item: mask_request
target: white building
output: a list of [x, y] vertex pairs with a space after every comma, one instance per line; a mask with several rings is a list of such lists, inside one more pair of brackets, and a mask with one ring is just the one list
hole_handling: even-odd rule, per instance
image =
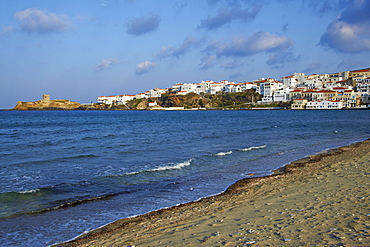
[[241, 88], [239, 84], [227, 84], [229, 85], [225, 85], [225, 91], [226, 93], [230, 93], [241, 92]]
[[282, 82], [285, 88], [296, 89], [294, 88], [300, 87], [303, 85], [306, 80], [306, 77], [304, 73], [295, 73], [294, 75], [286, 76], [282, 78]]
[[116, 100], [117, 104], [121, 105], [119, 104], [126, 104], [126, 102], [131, 100], [135, 99], [135, 95], [120, 95], [115, 97], [117, 97], [117, 102]]
[[152, 102], [149, 102], [148, 105], [149, 107], [153, 107], [158, 105], [156, 101]]
[[118, 96], [99, 96], [98, 99], [98, 103], [101, 104], [116, 104], [117, 102]]
[[183, 84], [181, 83], [177, 84], [176, 84], [171, 87], [171, 91], [175, 92], [183, 90], [182, 89]]
[[135, 95], [135, 99], [138, 99], [147, 98], [146, 94], [144, 93], [140, 93]]
[[147, 96], [150, 98], [157, 98], [162, 97], [160, 96], [166, 92], [166, 90], [164, 89], [163, 89], [156, 88], [152, 89], [148, 91], [147, 92]]
[[263, 95], [262, 101], [260, 102], [264, 103], [273, 102], [274, 100], [273, 96], [275, 91], [284, 89], [283, 83], [278, 81], [274, 81], [269, 80], [262, 82], [261, 82], [259, 86], [257, 88], [257, 92], [262, 95]]
[[175, 94], [180, 95], [185, 95], [189, 93], [190, 92], [184, 91], [179, 91]]
[[195, 92], [198, 85], [199, 84], [193, 83], [184, 83], [186, 84], [182, 84], [180, 90], [178, 91], [184, 91], [189, 93], [191, 92]]
[[362, 82], [357, 82], [357, 83], [356, 87], [358, 92], [366, 92], [370, 93], [370, 77], [368, 78], [366, 78], [361, 81]]
[[311, 101], [307, 102], [306, 107], [306, 109], [342, 109], [343, 107], [343, 102], [339, 101], [323, 100], [325, 101]]
[[306, 78], [302, 86], [307, 89], [322, 88], [322, 81], [319, 79], [322, 77], [318, 76], [320, 75], [314, 74], [307, 77]]
[[227, 86], [223, 83], [219, 82], [213, 82], [209, 84], [209, 88], [208, 93], [213, 94], [217, 94], [215, 93], [219, 92], [225, 91], [225, 86]]
[[288, 88], [283, 89], [275, 90], [273, 94], [273, 101], [276, 102], [286, 102], [290, 101], [290, 89]]
[[255, 84], [251, 82], [243, 82], [245, 83], [240, 83], [242, 91], [242, 92], [252, 89], [256, 90], [257, 88], [257, 84]]

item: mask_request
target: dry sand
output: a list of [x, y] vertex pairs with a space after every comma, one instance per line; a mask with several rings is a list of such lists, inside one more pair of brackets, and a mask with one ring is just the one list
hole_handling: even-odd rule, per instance
[[237, 182], [221, 195], [205, 198], [199, 201], [185, 204], [135, 217], [118, 221], [84, 235], [70, 242], [62, 244], [62, 246], [370, 246], [370, 175], [370, 139], [363, 142], [333, 150], [327, 153], [300, 160], [287, 165], [276, 174], [269, 177], [245, 179]]

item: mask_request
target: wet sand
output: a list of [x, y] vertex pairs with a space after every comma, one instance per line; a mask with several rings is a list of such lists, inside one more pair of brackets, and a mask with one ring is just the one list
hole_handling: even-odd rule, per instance
[[196, 202], [188, 203], [130, 218], [119, 220], [108, 225], [83, 235], [70, 242], [58, 246], [311, 246], [370, 246], [370, 139], [362, 142], [343, 147], [296, 161], [276, 171], [274, 175], [258, 178], [243, 179], [231, 186], [222, 194], [202, 199]]

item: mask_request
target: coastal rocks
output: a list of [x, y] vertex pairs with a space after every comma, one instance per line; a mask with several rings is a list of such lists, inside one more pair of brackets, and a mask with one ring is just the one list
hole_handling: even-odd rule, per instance
[[136, 107], [137, 110], [143, 110], [147, 109], [149, 104], [147, 99], [143, 99]]
[[71, 110], [76, 109], [81, 106], [81, 104], [76, 102], [74, 102], [67, 100], [50, 100], [50, 95], [48, 94], [43, 94], [43, 99], [38, 101], [32, 102], [28, 102], [18, 101], [17, 105], [11, 110]]

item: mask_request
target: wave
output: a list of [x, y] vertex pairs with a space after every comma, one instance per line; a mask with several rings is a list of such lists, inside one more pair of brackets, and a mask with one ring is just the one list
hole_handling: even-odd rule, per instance
[[[236, 150], [238, 151], [242, 151], [244, 152], [253, 150], [257, 149], [261, 149], [266, 147], [266, 145], [263, 145], [259, 146], [253, 146], [246, 148]], [[216, 154], [212, 154], [215, 156], [224, 156], [229, 155], [233, 153], [233, 151], [228, 151], [226, 152], [220, 152]]]
[[187, 166], [190, 166], [192, 161], [193, 161], [193, 157], [192, 159], [188, 160], [187, 161], [175, 164], [176, 165], [162, 166], [146, 170], [139, 171], [123, 174], [125, 175], [120, 175], [118, 176], [133, 175], [146, 172], [167, 171], [165, 170], [178, 170], [183, 168]]
[[242, 149], [239, 149], [239, 151], [250, 151], [256, 149], [261, 149], [266, 147], [266, 145], [261, 145], [263, 146], [254, 146]]
[[226, 152], [220, 152], [214, 155], [218, 156], [222, 156], [229, 155], [233, 153], [233, 151], [230, 151]]
[[18, 192], [16, 193], [25, 194], [29, 194], [36, 193], [40, 191], [40, 189], [29, 189], [31, 190], [27, 190]]

